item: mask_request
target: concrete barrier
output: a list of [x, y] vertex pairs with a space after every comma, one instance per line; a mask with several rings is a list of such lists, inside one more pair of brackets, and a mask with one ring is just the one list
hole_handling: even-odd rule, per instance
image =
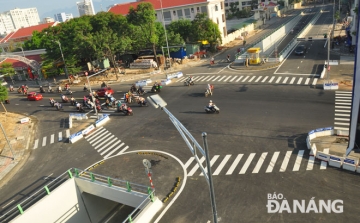
[[329, 154], [322, 152], [318, 151], [317, 153], [316, 151], [316, 158], [321, 160], [324, 161], [328, 162], [330, 157], [330, 154]]
[[356, 170], [359, 160], [356, 158], [352, 158], [346, 157], [343, 162], [342, 168], [347, 170], [355, 172], [354, 171]]
[[27, 123], [31, 120], [27, 117], [25, 118], [20, 119], [20, 123], [22, 124]]
[[316, 156], [317, 152], [317, 148], [315, 143], [313, 143], [313, 145], [311, 147], [310, 154], [308, 155], [312, 156]]
[[320, 79], [323, 79], [326, 73], [326, 68], [324, 67], [322, 72], [321, 73]]
[[163, 85], [167, 85], [171, 83], [171, 80], [169, 79], [163, 79], [165, 80], [161, 80], [161, 84]]
[[138, 87], [142, 87], [147, 85], [147, 81], [145, 80], [140, 80], [142, 81], [138, 81], [134, 84]]
[[179, 78], [183, 76], [183, 73], [181, 72], [177, 72], [175, 73], [169, 74], [167, 75], [167, 79], [170, 79], [168, 80], [175, 78]]
[[69, 142], [73, 144], [74, 143], [83, 138], [83, 135], [81, 130], [80, 132], [78, 132], [74, 134], [72, 134], [69, 138]]
[[324, 83], [323, 85], [323, 89], [326, 90], [338, 90], [339, 88], [339, 87], [338, 83]]
[[330, 155], [328, 164], [331, 166], [339, 168], [341, 168], [342, 164], [344, 159], [341, 157], [336, 156], [332, 155]]
[[356, 172], [359, 173], [360, 173], [360, 166], [357, 166]]
[[93, 124], [87, 127], [87, 128], [82, 131], [82, 134], [85, 136], [89, 134], [93, 131], [95, 130], [95, 126]]
[[95, 122], [95, 126], [97, 127], [101, 126], [106, 123], [110, 119], [108, 115], [104, 115], [104, 116]]

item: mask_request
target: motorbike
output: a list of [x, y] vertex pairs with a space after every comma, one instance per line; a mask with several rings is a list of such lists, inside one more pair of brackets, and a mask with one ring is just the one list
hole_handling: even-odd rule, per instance
[[161, 92], [162, 86], [159, 84], [155, 85], [154, 84], [151, 90], [151, 92], [155, 92], [153, 93], [157, 92]]
[[132, 116], [133, 114], [133, 113], [132, 109], [128, 106], [125, 107], [127, 107], [125, 110], [123, 106], [121, 110], [121, 106], [119, 109], [118, 107], [118, 112], [120, 112], [124, 114], [125, 115]]
[[59, 87], [57, 90], [58, 93], [61, 93], [62, 91], [63, 90]]
[[19, 87], [17, 91], [19, 93], [23, 93], [23, 91], [21, 87]]
[[40, 87], [40, 93], [45, 93], [45, 91], [43, 87]]
[[77, 103], [76, 100], [70, 100], [70, 102], [72, 106], [76, 106]]
[[63, 110], [62, 104], [61, 104], [57, 102], [54, 104], [54, 108], [55, 106], [57, 111], [58, 109], [58, 111]]
[[146, 93], [145, 92], [141, 87], [137, 90], [138, 95], [142, 95]]
[[48, 90], [48, 93], [53, 93], [53, 89], [52, 88], [48, 88], [47, 92]]
[[138, 103], [141, 107], [146, 106], [147, 106], [147, 101], [146, 100], [142, 101], [138, 100]]
[[209, 106], [205, 106], [204, 108], [206, 112], [206, 113], [210, 114], [208, 113], [214, 113], [219, 114], [220, 113], [220, 109], [215, 105], [214, 104], [212, 108], [209, 108]]
[[79, 106], [81, 107], [77, 107], [77, 111], [79, 111], [81, 113], [85, 113], [85, 110], [83, 106]]
[[62, 102], [65, 103], [69, 102], [69, 99], [66, 97], [62, 98], [64, 97], [61, 97]]
[[212, 96], [213, 92], [208, 89], [206, 89], [205, 93], [205, 97]]
[[185, 87], [186, 86], [194, 85], [194, 81], [192, 81], [186, 80], [184, 83]]
[[55, 106], [55, 102], [56, 104], [57, 102], [53, 100], [54, 101], [50, 100], [50, 102], [49, 102], [52, 108], [53, 107]]
[[69, 89], [67, 89], [66, 92], [67, 95], [72, 95], [73, 92]]

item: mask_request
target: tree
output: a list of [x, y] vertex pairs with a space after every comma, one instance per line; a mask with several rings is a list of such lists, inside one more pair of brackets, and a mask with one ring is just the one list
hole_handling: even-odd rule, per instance
[[182, 19], [175, 21], [171, 22], [168, 28], [166, 29], [170, 32], [176, 33], [180, 35], [185, 42], [189, 42], [191, 41], [191, 37], [192, 25], [191, 21], [187, 19]]
[[[180, 46], [184, 45], [184, 41], [180, 34], [178, 33], [175, 34], [173, 31], [167, 30], [167, 37], [169, 46]], [[157, 45], [160, 47], [165, 47], [167, 46], [166, 41], [165, 32], [162, 23], [158, 22], [156, 23], [156, 27], [158, 39]], [[178, 48], [170, 48], [169, 51], [174, 52], [178, 51], [180, 49]], [[166, 49], [164, 53], [167, 55], [167, 51]]]
[[238, 9], [237, 5], [233, 2], [230, 3], [229, 13], [230, 11], [232, 15], [236, 15], [236, 14], [238, 10]]
[[6, 87], [1, 84], [2, 83], [0, 80], [0, 102], [3, 107], [6, 113], [7, 111], [3, 103], [8, 97], [8, 92]]
[[218, 25], [209, 19], [206, 14], [202, 13], [200, 13], [195, 16], [195, 18], [192, 22], [192, 29], [193, 39], [197, 41], [202, 41], [207, 40], [209, 43], [212, 50], [215, 50], [215, 47], [217, 43], [221, 43], [222, 42], [221, 35]]
[[12, 64], [7, 62], [2, 62], [4, 63], [0, 64], [0, 73], [5, 74], [10, 76], [11, 75], [15, 74], [15, 70], [12, 66]]
[[153, 51], [156, 59], [157, 61], [156, 50], [156, 44], [158, 40], [158, 36], [156, 34], [156, 27], [155, 23], [156, 23], [155, 11], [152, 4], [147, 2], [142, 2], [135, 8], [131, 7], [127, 16], [127, 21], [132, 24], [138, 26], [140, 29], [142, 34], [147, 42], [147, 43], [152, 45]]

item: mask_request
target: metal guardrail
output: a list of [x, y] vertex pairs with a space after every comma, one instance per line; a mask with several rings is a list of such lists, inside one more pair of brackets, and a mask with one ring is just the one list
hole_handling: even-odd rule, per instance
[[12, 208], [0, 217], [0, 222], [9, 222], [20, 214], [22, 214], [30, 207], [43, 198], [63, 183], [75, 175], [75, 177], [90, 180], [93, 182], [97, 181], [106, 184], [114, 189], [118, 187], [126, 188], [128, 192], [135, 191], [149, 195], [144, 200], [128, 217], [124, 222], [131, 222], [139, 213], [140, 207], [144, 207], [147, 203], [154, 201], [155, 189], [142, 185], [114, 178], [107, 177], [99, 174], [95, 174], [91, 172], [74, 168], [71, 168], [47, 184], [24, 200]]

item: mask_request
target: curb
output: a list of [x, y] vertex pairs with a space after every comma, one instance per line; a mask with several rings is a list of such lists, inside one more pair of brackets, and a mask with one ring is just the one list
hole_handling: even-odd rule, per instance
[[260, 71], [273, 69], [278, 67], [282, 64], [280, 63], [277, 64], [272, 66], [270, 66], [266, 67], [257, 69], [253, 69], [249, 68], [251, 69], [245, 68], [244, 69], [240, 68], [241, 69], [234, 68], [231, 66], [228, 67], [231, 69], [241, 71]]

